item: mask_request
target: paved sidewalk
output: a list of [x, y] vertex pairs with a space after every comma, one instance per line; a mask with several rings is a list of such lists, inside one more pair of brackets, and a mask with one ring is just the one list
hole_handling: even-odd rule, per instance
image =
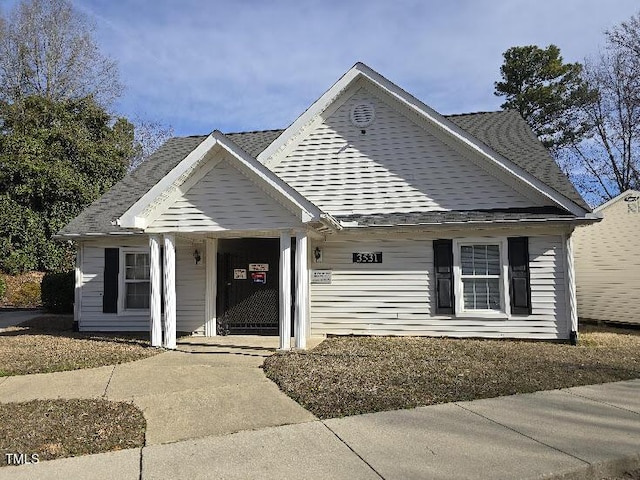
[[629, 381], [468, 402], [455, 403], [274, 427], [151, 446], [120, 452], [65, 459], [18, 467], [0, 467], [0, 479], [96, 479], [109, 478], [132, 479], [205, 479], [214, 478], [237, 479], [422, 479], [534, 479], [539, 478], [596, 479], [640, 466], [640, 379]]

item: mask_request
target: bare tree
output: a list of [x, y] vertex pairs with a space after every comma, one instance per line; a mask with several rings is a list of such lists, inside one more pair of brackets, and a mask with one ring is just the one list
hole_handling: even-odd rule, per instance
[[572, 142], [563, 158], [565, 164], [578, 188], [595, 203], [607, 200], [628, 189], [640, 186], [639, 168], [640, 164], [640, 14], [605, 34], [607, 38], [606, 48], [596, 59], [585, 62], [584, 79], [590, 88], [598, 92], [595, 101], [584, 106], [581, 112], [590, 128], [585, 138]]
[[173, 127], [164, 125], [159, 122], [146, 120], [138, 118], [134, 121], [135, 131], [134, 137], [136, 146], [136, 153], [130, 163], [129, 170], [134, 170], [170, 138], [174, 135]]
[[108, 106], [120, 93], [122, 88], [119, 79], [116, 63], [101, 54], [93, 37], [94, 29], [86, 17], [74, 9], [68, 0], [23, 0], [4, 18], [0, 18], [0, 99], [13, 102], [29, 95], [38, 95], [50, 100], [78, 99], [91, 95], [101, 106]]

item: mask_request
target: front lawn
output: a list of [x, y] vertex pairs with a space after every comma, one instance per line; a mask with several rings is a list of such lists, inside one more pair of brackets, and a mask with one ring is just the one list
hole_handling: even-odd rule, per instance
[[581, 327], [580, 345], [576, 346], [549, 342], [403, 337], [343, 337], [329, 338], [312, 351], [280, 353], [265, 359], [264, 372], [288, 395], [321, 419], [457, 401], [461, 401], [616, 381], [640, 377], [640, 330], [626, 330], [618, 328]]
[[72, 331], [73, 318], [69, 316], [46, 315], [26, 322], [16, 327], [11, 327], [0, 333], [0, 376], [42, 373], [89, 368], [123, 363], [148, 357], [157, 354], [160, 350], [149, 347], [148, 335], [122, 335], [102, 333], [84, 333]]
[[140, 447], [144, 445], [146, 422], [141, 411], [130, 403], [108, 401], [101, 399], [75, 400], [36, 400], [28, 402], [0, 404], [0, 466], [6, 466], [16, 461], [10, 454], [24, 454], [33, 464], [34, 454], [38, 461]]

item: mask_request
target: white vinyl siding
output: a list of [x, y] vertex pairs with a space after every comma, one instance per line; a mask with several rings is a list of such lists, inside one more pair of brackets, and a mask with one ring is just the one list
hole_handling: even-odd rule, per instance
[[604, 217], [602, 221], [588, 226], [576, 228], [573, 235], [576, 276], [578, 311], [579, 317], [585, 319], [640, 324], [640, 298], [637, 287], [640, 282], [640, 210], [640, 205], [630, 205], [622, 199], [600, 210]]
[[[550, 339], [569, 338], [566, 317], [563, 240], [561, 235], [529, 237], [532, 314], [495, 318], [447, 315], [436, 315], [435, 310], [435, 284], [433, 276], [433, 247], [431, 238], [379, 239], [363, 238], [346, 241], [334, 240], [313, 244], [312, 249], [317, 246], [322, 249], [323, 263], [311, 263], [310, 269], [332, 270], [332, 281], [330, 285], [310, 284], [311, 315], [311, 334], [413, 335], [533, 338]], [[352, 252], [383, 252], [383, 264], [352, 264]]]
[[[364, 89], [360, 89], [331, 115], [308, 134], [289, 154], [272, 168], [276, 173], [310, 200], [330, 214], [339, 215], [355, 213], [366, 214], [372, 213], [529, 207], [535, 203], [474, 164], [438, 138], [397, 111]], [[350, 121], [351, 107], [362, 102], [371, 102], [375, 108], [375, 121], [361, 133], [361, 129], [353, 126]]]
[[177, 231], [206, 231], [215, 232], [231, 230], [268, 230], [300, 226], [300, 222], [293, 214], [262, 190], [252, 181], [228, 162], [223, 160], [210, 170], [189, 189], [177, 198], [148, 228], [148, 232]]
[[[85, 242], [82, 244], [83, 254], [81, 296], [79, 327], [81, 331], [149, 331], [149, 311], [131, 312], [122, 315], [102, 313], [103, 300], [104, 248], [134, 249], [138, 251], [148, 249], [148, 237], [140, 237], [132, 240], [114, 239], [110, 242], [105, 240]], [[177, 331], [203, 333], [205, 314], [204, 299], [205, 271], [204, 244], [191, 244], [190, 242], [178, 240], [176, 247], [176, 267]], [[192, 254], [197, 247], [203, 258], [197, 266]], [[124, 294], [119, 287], [119, 295]]]

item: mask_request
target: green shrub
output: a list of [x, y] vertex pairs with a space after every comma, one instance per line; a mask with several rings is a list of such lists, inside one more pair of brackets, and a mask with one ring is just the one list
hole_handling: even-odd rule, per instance
[[55, 313], [73, 313], [75, 281], [74, 271], [60, 273], [47, 273], [42, 280], [42, 301], [45, 308], [49, 311]]
[[39, 282], [31, 281], [27, 281], [19, 286], [16, 292], [12, 295], [14, 307], [33, 307], [41, 305], [41, 286]]
[[6, 283], [3, 277], [0, 276], [0, 300], [3, 298], [6, 292]]

